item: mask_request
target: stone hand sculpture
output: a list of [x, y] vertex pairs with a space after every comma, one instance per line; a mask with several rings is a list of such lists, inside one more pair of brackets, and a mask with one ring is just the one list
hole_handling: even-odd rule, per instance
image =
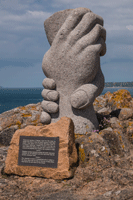
[[86, 134], [91, 131], [98, 128], [98, 123], [93, 106], [93, 103], [96, 97], [101, 94], [104, 87], [104, 77], [101, 70], [100, 65], [100, 56], [103, 56], [106, 52], [106, 46], [105, 42], [106, 38], [106, 32], [103, 26], [103, 19], [99, 16], [95, 14], [90, 10], [86, 8], [79, 8], [75, 9], [71, 9], [58, 12], [54, 14], [44, 22], [45, 31], [49, 42], [51, 46], [44, 56], [42, 66], [43, 71], [47, 78], [43, 79], [43, 85], [45, 89], [41, 92], [44, 99], [42, 102], [42, 107], [44, 111], [41, 115], [41, 119], [42, 123], [46, 124], [58, 121], [61, 117], [65, 116], [69, 117], [73, 120], [75, 127], [75, 134]]

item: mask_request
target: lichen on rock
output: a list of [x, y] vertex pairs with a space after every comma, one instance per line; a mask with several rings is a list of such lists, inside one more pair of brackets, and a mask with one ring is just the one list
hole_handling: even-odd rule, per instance
[[[122, 103], [119, 108], [117, 108], [114, 100], [110, 107], [110, 101], [109, 101], [114, 94], [107, 94], [100, 96], [96, 100], [95, 111], [97, 115], [100, 126], [100, 131], [96, 130], [85, 135], [79, 134], [75, 134], [75, 140], [78, 156], [78, 161], [76, 170], [73, 179], [67, 179], [62, 181], [32, 177], [8, 176], [1, 171], [0, 177], [2, 189], [2, 195], [7, 197], [10, 192], [10, 190], [15, 197], [16, 193], [22, 199], [24, 194], [27, 198], [41, 198], [58, 199], [61, 195], [64, 200], [70, 193], [70, 198], [80, 199], [105, 199], [106, 196], [109, 199], [132, 199], [133, 195], [133, 173], [132, 175], [133, 167], [133, 124], [132, 107], [130, 103], [133, 101], [133, 98], [126, 100], [129, 102], [128, 109], [123, 107]], [[28, 105], [23, 107], [19, 107], [1, 114], [0, 119], [0, 168], [4, 167], [8, 147], [11, 139], [15, 131], [24, 127], [28, 126], [28, 124], [35, 126], [42, 126], [39, 120], [41, 108], [40, 103], [32, 105]], [[99, 112], [97, 111], [103, 108], [108, 108], [108, 112]], [[32, 114], [32, 117], [23, 117], [22, 113]]]

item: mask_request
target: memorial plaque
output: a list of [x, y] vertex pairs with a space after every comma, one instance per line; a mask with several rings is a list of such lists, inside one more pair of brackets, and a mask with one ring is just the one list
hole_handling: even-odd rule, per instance
[[50, 137], [32, 136], [20, 136], [19, 146], [19, 150], [18, 165], [25, 166], [33, 166], [44, 167], [53, 168], [57, 168], [58, 158], [59, 141], [59, 137]]

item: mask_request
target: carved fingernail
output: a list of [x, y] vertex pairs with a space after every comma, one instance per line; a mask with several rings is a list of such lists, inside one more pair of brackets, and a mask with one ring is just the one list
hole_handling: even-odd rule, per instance
[[88, 97], [85, 91], [81, 90], [78, 91], [71, 95], [71, 103], [74, 108], [80, 108], [86, 105], [88, 101]]
[[42, 85], [43, 85], [45, 89], [55, 89], [56, 85], [54, 80], [49, 78], [47, 78], [43, 80]]
[[59, 97], [59, 95], [57, 91], [51, 91], [47, 93], [47, 98], [52, 101], [57, 101]]
[[41, 105], [44, 111], [50, 113], [54, 113], [58, 112], [59, 108], [58, 104], [53, 102], [43, 101], [42, 101]]
[[49, 103], [47, 104], [48, 108], [48, 112], [50, 113], [54, 113], [58, 112], [59, 106], [55, 103]]

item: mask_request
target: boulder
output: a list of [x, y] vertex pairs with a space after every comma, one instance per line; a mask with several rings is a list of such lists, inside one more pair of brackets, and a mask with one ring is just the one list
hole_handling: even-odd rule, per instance
[[0, 144], [8, 146], [9, 145], [13, 135], [14, 134], [16, 130], [21, 129], [27, 126], [28, 125], [35, 125], [33, 126], [39, 125], [43, 125], [40, 120], [40, 115], [42, 110], [40, 102], [36, 104], [29, 104], [25, 106], [21, 106], [5, 112], [1, 114], [0, 115]]
[[124, 108], [128, 108], [131, 107], [131, 102], [132, 98], [130, 92], [128, 90], [122, 89], [120, 90], [119, 90], [115, 92], [112, 94], [109, 92], [107, 92], [104, 96], [104, 98], [108, 99], [107, 104], [108, 102], [108, 105], [114, 109]]
[[[76, 140], [75, 140], [79, 147], [79, 160], [80, 166], [87, 168], [88, 172], [94, 175], [94, 178], [97, 173], [102, 171], [104, 169], [112, 166], [112, 162], [109, 155], [111, 155], [110, 153], [110, 149], [108, 145], [101, 135], [100, 135], [97, 133], [93, 132], [89, 134], [91, 135], [80, 135], [76, 136]], [[87, 176], [84, 175], [84, 178], [82, 174], [82, 178], [86, 179], [87, 181]], [[88, 175], [88, 180], [90, 176], [91, 175]]]
[[133, 109], [131, 108], [125, 108], [121, 109], [119, 116], [119, 119], [122, 120], [126, 120], [130, 118], [133, 118]]
[[133, 98], [131, 96], [130, 92], [128, 90], [122, 89], [120, 90], [119, 90], [113, 93], [109, 92], [105, 93], [104, 95], [98, 96], [95, 100], [93, 104], [94, 106], [95, 111], [97, 111], [97, 112], [103, 108], [109, 108], [107, 109], [111, 111], [114, 110], [124, 108], [133, 108]]
[[[22, 176], [33, 176], [49, 178], [56, 179], [63, 179], [72, 177], [74, 174], [75, 165], [77, 161], [77, 152], [75, 144], [74, 133], [74, 125], [71, 119], [66, 117], [62, 117], [57, 123], [51, 123], [50, 125], [42, 126], [27, 126], [26, 128], [19, 130], [16, 131], [11, 141], [10, 146], [8, 150], [7, 158], [5, 164], [5, 170], [4, 168], [5, 173], [10, 174], [14, 174]], [[49, 168], [33, 166], [22, 166], [18, 165], [19, 146], [19, 142], [20, 136], [34, 136], [55, 137], [59, 137], [59, 144], [58, 161], [57, 168]]]
[[123, 125], [121, 121], [116, 117], [112, 117], [110, 120], [111, 127], [114, 129], [121, 129], [119, 130], [123, 129]]
[[129, 142], [133, 145], [133, 121], [129, 121], [127, 125], [127, 134]]

